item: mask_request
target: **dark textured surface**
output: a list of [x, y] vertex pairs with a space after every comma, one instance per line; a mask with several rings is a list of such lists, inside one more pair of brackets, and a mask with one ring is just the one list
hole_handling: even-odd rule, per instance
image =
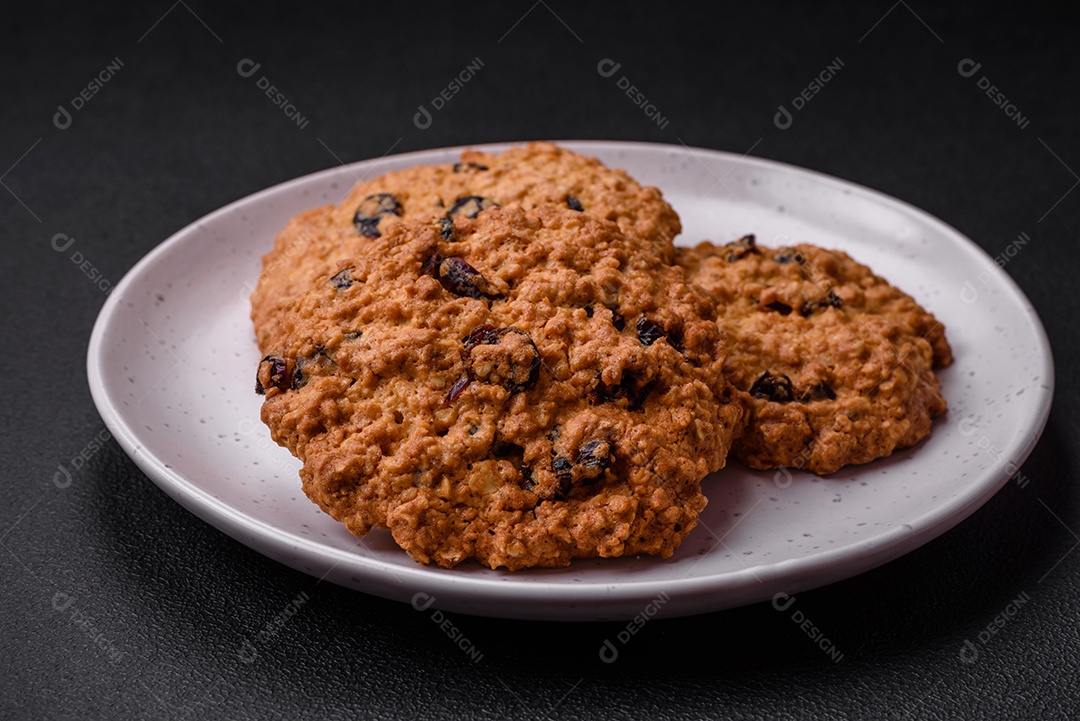
[[[0, 447], [0, 717], [290, 718], [301, 717], [651, 718], [746, 717], [1079, 717], [1080, 583], [1076, 334], [1080, 191], [1069, 193], [1079, 168], [1077, 16], [1031, 5], [949, 12], [924, 2], [877, 2], [812, 10], [752, 3], [709, 17], [690, 4], [591, 9], [569, 2], [495, 4], [421, 10], [393, 6], [226, 10], [208, 2], [164, 2], [111, 11], [98, 4], [8, 10], [0, 35], [7, 102], [1, 106], [0, 171], [0, 218], [3, 236], [2, 324], [8, 389]], [[1045, 434], [1023, 469], [1028, 486], [1009, 485], [966, 522], [914, 553], [860, 577], [798, 596], [798, 605], [845, 655], [836, 665], [785, 615], [768, 604], [646, 625], [608, 666], [597, 650], [622, 624], [536, 624], [454, 616], [452, 621], [484, 654], [475, 664], [426, 615], [398, 604], [333, 587], [271, 562], [195, 518], [160, 492], [110, 440], [61, 488], [53, 479], [104, 427], [90, 400], [84, 368], [89, 331], [105, 296], [67, 257], [77, 249], [112, 282], [169, 234], [226, 203], [286, 179], [336, 164], [396, 152], [448, 145], [532, 138], [602, 138], [684, 143], [780, 159], [864, 184], [927, 209], [996, 254], [1024, 231], [1032, 240], [1007, 267], [1038, 309], [1054, 346], [1058, 375], [1055, 405]], [[661, 130], [595, 68], [611, 57], [670, 122]], [[299, 130], [236, 66], [251, 57], [309, 121]], [[837, 56], [844, 67], [782, 131], [772, 117]], [[411, 120], [474, 57], [484, 62], [481, 71], [420, 131]], [[60, 131], [52, 116], [115, 57], [123, 67]], [[1031, 122], [1020, 129], [975, 84], [987, 75]], [[302, 592], [309, 600], [271, 639], [257, 634]], [[1029, 599], [983, 644], [978, 636], [1021, 593]], [[976, 77], [962, 78], [956, 64], [966, 57], [983, 63]], [[58, 232], [77, 239], [65, 255], [49, 247]], [[979, 649], [973, 664], [960, 660], [966, 638]]]

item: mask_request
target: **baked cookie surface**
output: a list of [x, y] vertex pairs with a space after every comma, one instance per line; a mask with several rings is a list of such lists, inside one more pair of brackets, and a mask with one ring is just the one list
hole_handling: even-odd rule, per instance
[[536, 142], [495, 154], [466, 150], [458, 163], [415, 167], [358, 182], [340, 203], [316, 208], [294, 218], [278, 236], [273, 249], [264, 256], [262, 273], [252, 299], [252, 315], [260, 345], [264, 350], [279, 331], [280, 315], [296, 295], [305, 291], [314, 277], [330, 271], [342, 259], [353, 257], [398, 222], [441, 219], [440, 231], [449, 236], [460, 218], [473, 217], [493, 207], [517, 207], [528, 209], [543, 205], [559, 206], [617, 223], [628, 240], [670, 263], [674, 258], [673, 238], [682, 230], [678, 216], [656, 188], [642, 186], [624, 171], [606, 167], [596, 160], [549, 143]]
[[746, 429], [736, 438], [731, 451], [752, 468], [792, 467], [826, 475], [848, 464], [865, 463], [916, 443], [930, 433], [933, 419], [947, 410], [932, 368], [949, 365], [953, 357], [941, 324], [910, 297], [843, 253], [804, 244], [774, 250], [757, 245], [752, 235], [722, 246], [707, 243], [679, 251], [679, 263], [685, 268], [687, 280], [708, 292], [716, 302], [718, 324], [728, 337], [729, 352], [724, 365], [725, 376], [745, 397], [750, 409]]
[[723, 378], [724, 345], [711, 299], [616, 225], [583, 212], [547, 205], [530, 210], [509, 206], [454, 217], [450, 235], [439, 218], [388, 223], [357, 255], [311, 281], [309, 291], [292, 300], [280, 321], [279, 333], [259, 366], [256, 389], [265, 395], [262, 415], [275, 440], [301, 458], [304, 490], [313, 501], [357, 536], [382, 527], [417, 561], [451, 567], [471, 557], [491, 567], [563, 566], [576, 557], [654, 554], [669, 556], [694, 526], [706, 502], [698, 482], [723, 466], [744, 405]]

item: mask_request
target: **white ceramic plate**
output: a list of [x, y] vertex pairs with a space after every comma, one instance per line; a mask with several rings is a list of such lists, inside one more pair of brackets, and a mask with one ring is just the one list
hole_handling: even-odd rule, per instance
[[113, 435], [151, 480], [197, 516], [265, 555], [316, 577], [379, 596], [466, 613], [516, 618], [580, 620], [629, 619], [640, 613], [671, 617], [722, 609], [834, 582], [880, 565], [927, 542], [966, 518], [1009, 480], [1034, 445], [1048, 417], [1053, 385], [1052, 357], [1041, 323], [1023, 293], [980, 249], [953, 229], [914, 207], [865, 188], [785, 164], [714, 151], [640, 143], [568, 142], [564, 145], [627, 170], [644, 183], [659, 186], [683, 219], [681, 242], [728, 241], [750, 231], [769, 246], [804, 241], [845, 250], [915, 296], [945, 324], [957, 360], [940, 378], [950, 409], [926, 442], [891, 457], [824, 478], [748, 471], [736, 462], [703, 482], [710, 502], [694, 532], [671, 560], [650, 557], [580, 561], [565, 569], [508, 573], [465, 564], [453, 571], [419, 566], [382, 531], [357, 540], [307, 500], [300, 489], [297, 460], [271, 442], [259, 419], [260, 398], [253, 391], [258, 354], [248, 316], [248, 299], [264, 253], [288, 218], [309, 207], [339, 200], [357, 179], [409, 166], [457, 160], [460, 149], [431, 150], [358, 163], [296, 179], [233, 203], [178, 232], [139, 262], [110, 295], [94, 327], [87, 361], [94, 401]]

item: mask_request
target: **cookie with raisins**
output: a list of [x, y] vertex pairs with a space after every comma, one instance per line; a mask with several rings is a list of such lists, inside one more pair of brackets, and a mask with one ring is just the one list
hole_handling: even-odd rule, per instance
[[953, 356], [941, 323], [915, 300], [844, 253], [804, 244], [775, 250], [757, 245], [752, 235], [725, 245], [702, 243], [693, 249], [679, 249], [679, 263], [685, 268], [687, 280], [708, 292], [716, 302], [718, 324], [728, 337], [730, 349], [724, 367], [726, 379], [743, 393], [750, 410], [746, 430], [734, 441], [732, 453], [753, 468], [789, 467], [826, 475], [848, 464], [864, 463], [917, 443], [931, 432], [932, 420], [947, 410], [933, 369], [950, 365]]
[[416, 561], [450, 567], [471, 558], [493, 568], [562, 567], [574, 558], [653, 554], [669, 557], [693, 528], [705, 504], [700, 479], [722, 467], [744, 407], [721, 373], [726, 350], [710, 298], [684, 281], [682, 271], [644, 250], [612, 223], [573, 209], [547, 204], [528, 210], [507, 204], [455, 219], [453, 239], [447, 239], [435, 222], [403, 220], [385, 225], [364, 251], [317, 277], [283, 314], [280, 334], [258, 368], [256, 389], [265, 395], [262, 415], [274, 438], [304, 461], [301, 477], [306, 495], [358, 537], [384, 527]]

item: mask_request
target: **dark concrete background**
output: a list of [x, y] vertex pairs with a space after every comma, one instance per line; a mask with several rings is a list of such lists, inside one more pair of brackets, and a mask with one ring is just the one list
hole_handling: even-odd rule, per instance
[[[1078, 13], [1031, 4], [951, 9], [922, 1], [805, 7], [758, 2], [709, 10], [698, 4], [477, 3], [422, 6], [345, 4], [236, 9], [196, 0], [124, 6], [34, 4], [4, 11], [0, 48], [7, 102], [0, 105], [0, 224], [3, 240], [2, 324], [9, 388], [0, 443], [0, 717], [280, 718], [413, 717], [529, 718], [1079, 717], [1080, 508], [1075, 487], [1080, 439], [1074, 362], [1080, 179]], [[1010, 484], [969, 520], [914, 553], [862, 576], [799, 596], [799, 603], [845, 654], [835, 665], [784, 615], [763, 604], [705, 616], [649, 623], [609, 666], [597, 651], [623, 624], [527, 623], [454, 616], [452, 621], [484, 654], [475, 665], [425, 616], [403, 605], [334, 587], [271, 562], [195, 518], [156, 489], [111, 440], [61, 489], [52, 482], [59, 463], [70, 463], [104, 428], [89, 396], [84, 367], [89, 331], [106, 294], [49, 242], [64, 232], [110, 283], [168, 235], [224, 204], [293, 177], [348, 161], [429, 147], [540, 138], [630, 139], [716, 148], [786, 161], [867, 185], [927, 209], [996, 255], [1022, 231], [1032, 239], [1007, 268], [1039, 310], [1054, 347], [1058, 373], [1055, 406], [1043, 438], [1023, 469], [1030, 485]], [[612, 58], [668, 120], [660, 129], [596, 68]], [[413, 123], [414, 114], [477, 57], [484, 67], [422, 130]], [[236, 67], [252, 58], [308, 121], [300, 129]], [[838, 57], [841, 71], [781, 131], [773, 116]], [[301, 592], [311, 600], [247, 663], [241, 650]], [[60, 130], [53, 118], [111, 62], [120, 68]], [[964, 663], [959, 653], [1022, 593], [1030, 599]], [[985, 74], [1029, 121], [1020, 128], [976, 86]], [[957, 72], [966, 57], [982, 64], [973, 78]]]

